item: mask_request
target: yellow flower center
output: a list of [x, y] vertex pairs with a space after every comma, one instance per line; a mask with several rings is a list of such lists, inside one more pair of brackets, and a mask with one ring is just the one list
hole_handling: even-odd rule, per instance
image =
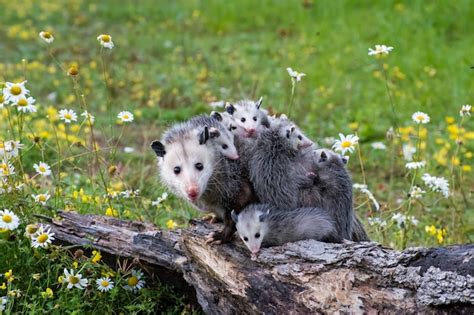
[[0, 95], [0, 103], [3, 103], [4, 102], [4, 98], [3, 95]]
[[64, 115], [65, 119], [69, 119], [69, 121], [72, 117], [72, 115], [68, 113], [67, 113]]
[[138, 283], [138, 278], [135, 276], [131, 276], [128, 280], [128, 285], [132, 287], [136, 286]]
[[129, 118], [128, 114], [124, 114], [123, 117], [123, 119], [129, 119]]
[[421, 122], [422, 121], [424, 120], [424, 115], [418, 115], [417, 114], [416, 119]]
[[109, 282], [105, 280], [102, 280], [101, 285], [101, 286], [106, 287], [110, 286], [109, 285]]
[[17, 102], [18, 107], [19, 106], [27, 106], [28, 104], [27, 100], [25, 98], [23, 98], [21, 99]]
[[12, 216], [8, 215], [9, 214], [4, 214], [2, 219], [4, 219], [2, 220], [6, 223], [11, 223], [13, 220]]
[[10, 90], [11, 94], [16, 95], [17, 95], [21, 94], [22, 90], [21, 87], [17, 86], [19, 85], [15, 85], [13, 86], [12, 86]]
[[49, 237], [47, 233], [44, 233], [40, 234], [37, 238], [37, 242], [42, 244], [46, 242], [47, 241]]
[[342, 142], [341, 145], [342, 148], [348, 148], [352, 146], [352, 143], [350, 141], [346, 140]]
[[26, 230], [28, 234], [32, 234], [36, 232], [37, 231], [37, 227], [33, 225], [28, 225], [30, 226], [27, 226]]
[[46, 201], [46, 196], [44, 195], [40, 195], [38, 198], [39, 201], [44, 202]]
[[46, 172], [46, 168], [43, 166], [39, 166], [39, 168], [38, 168], [40, 172]]
[[43, 37], [47, 39], [50, 39], [52, 36], [53, 35], [49, 32], [43, 32]]
[[102, 41], [108, 43], [106, 42], [110, 42], [111, 38], [109, 35], [102, 35], [101, 37]]
[[80, 282], [78, 281], [80, 281], [78, 277], [74, 276], [70, 275], [72, 276], [69, 276], [69, 282], [74, 285], [78, 283]]
[[4, 147], [4, 142], [2, 142], [4, 141], [0, 142], [0, 149], [4, 149], [5, 145]]

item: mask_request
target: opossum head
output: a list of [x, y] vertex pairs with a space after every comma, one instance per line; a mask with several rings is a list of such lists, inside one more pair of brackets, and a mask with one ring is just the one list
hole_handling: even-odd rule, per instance
[[247, 137], [247, 133], [245, 129], [240, 125], [235, 122], [232, 115], [231, 115], [227, 112], [220, 113], [213, 111], [210, 116], [221, 122], [227, 130], [229, 130], [232, 135], [241, 138], [245, 138]]
[[313, 151], [314, 155], [313, 164], [313, 169], [318, 176], [321, 182], [331, 183], [336, 182], [340, 175], [344, 177], [347, 175], [346, 165], [348, 162], [348, 157], [342, 156], [329, 149], [318, 149]]
[[265, 212], [257, 209], [255, 209], [250, 206], [250, 207], [246, 209], [238, 214], [232, 211], [232, 218], [236, 224], [237, 231], [240, 237], [249, 250], [254, 254], [258, 253], [260, 250], [262, 241], [267, 233], [268, 228], [267, 219], [269, 214], [269, 210]]
[[310, 139], [303, 134], [299, 128], [286, 117], [283, 113], [278, 119], [274, 119], [271, 123], [273, 128], [276, 128], [278, 131], [280, 136], [285, 138], [289, 141], [291, 145], [294, 150], [298, 150], [310, 147], [314, 144]]
[[210, 150], [207, 146], [199, 144], [199, 140], [191, 133], [188, 137], [184, 137], [178, 141], [165, 145], [159, 141], [154, 141], [151, 146], [157, 155], [159, 160], [158, 164], [162, 181], [168, 187], [178, 195], [194, 204], [202, 195], [206, 189], [209, 180], [213, 172], [216, 155], [215, 150]]
[[240, 127], [243, 129], [245, 137], [256, 138], [259, 133], [265, 128], [263, 124], [263, 119], [266, 115], [260, 108], [262, 101], [261, 97], [257, 102], [249, 101], [241, 101], [235, 104], [226, 104], [226, 110], [232, 117], [235, 123], [235, 125]]
[[233, 136], [231, 132], [223, 128], [220, 130], [214, 127], [210, 128], [206, 126], [202, 128], [198, 128], [197, 133], [199, 138], [200, 144], [205, 144], [214, 148], [224, 156], [230, 159], [235, 160], [240, 159], [236, 148], [234, 144], [234, 140]]

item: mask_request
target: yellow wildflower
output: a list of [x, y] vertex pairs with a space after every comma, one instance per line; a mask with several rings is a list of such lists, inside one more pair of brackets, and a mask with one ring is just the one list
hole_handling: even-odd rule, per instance
[[44, 299], [53, 298], [54, 295], [53, 290], [48, 287], [45, 291], [41, 292], [41, 295]]
[[105, 212], [106, 217], [107, 216], [114, 217], [118, 217], [118, 211], [112, 208], [108, 207]]
[[93, 263], [97, 263], [101, 261], [102, 256], [100, 252], [101, 251], [97, 251], [95, 250], [93, 251], [92, 252], [93, 256], [91, 260]]
[[166, 224], [168, 229], [173, 229], [177, 227], [177, 224], [171, 219], [169, 220], [168, 220]]
[[7, 281], [10, 282], [14, 281], [15, 278], [13, 274], [12, 270], [11, 268], [8, 272], [4, 273], [4, 276]]

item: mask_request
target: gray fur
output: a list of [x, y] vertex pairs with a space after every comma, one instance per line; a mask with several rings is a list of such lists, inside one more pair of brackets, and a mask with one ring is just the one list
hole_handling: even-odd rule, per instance
[[365, 241], [370, 241], [370, 240], [362, 224], [355, 214], [354, 214], [353, 218], [352, 227], [352, 241], [358, 242]]
[[[273, 206], [266, 204], [253, 204], [241, 211], [237, 218], [239, 230], [239, 235], [245, 234], [246, 220], [254, 220], [255, 216], [252, 213], [259, 212], [265, 213], [260, 218], [260, 225], [265, 227], [261, 229], [265, 231], [261, 236], [263, 246], [275, 246], [282, 245], [288, 242], [293, 242], [305, 239], [312, 239], [329, 242], [341, 242], [342, 238], [338, 234], [332, 219], [325, 210], [318, 208], [297, 208], [290, 211], [283, 209], [279, 209]], [[249, 222], [249, 224], [255, 224], [255, 222]]]

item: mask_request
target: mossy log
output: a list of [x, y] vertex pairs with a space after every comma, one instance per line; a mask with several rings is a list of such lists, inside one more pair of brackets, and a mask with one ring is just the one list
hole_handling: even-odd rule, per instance
[[221, 245], [205, 245], [207, 234], [221, 227], [198, 220], [192, 221], [189, 228], [169, 231], [161, 230], [150, 224], [140, 222], [124, 221], [109, 217], [79, 214], [71, 212], [59, 212], [59, 219], [50, 223], [58, 240], [72, 244], [95, 247], [105, 253], [123, 258], [132, 258], [163, 272], [170, 283], [179, 287], [192, 299], [196, 299], [204, 312], [210, 314], [299, 314], [332, 313], [339, 311], [343, 313], [459, 313], [474, 314], [474, 244], [436, 248], [412, 248], [402, 251], [397, 251], [372, 242], [332, 244], [309, 240], [290, 243], [283, 246], [263, 249], [256, 260], [251, 260], [249, 253], [240, 240], [235, 239], [232, 243]]

